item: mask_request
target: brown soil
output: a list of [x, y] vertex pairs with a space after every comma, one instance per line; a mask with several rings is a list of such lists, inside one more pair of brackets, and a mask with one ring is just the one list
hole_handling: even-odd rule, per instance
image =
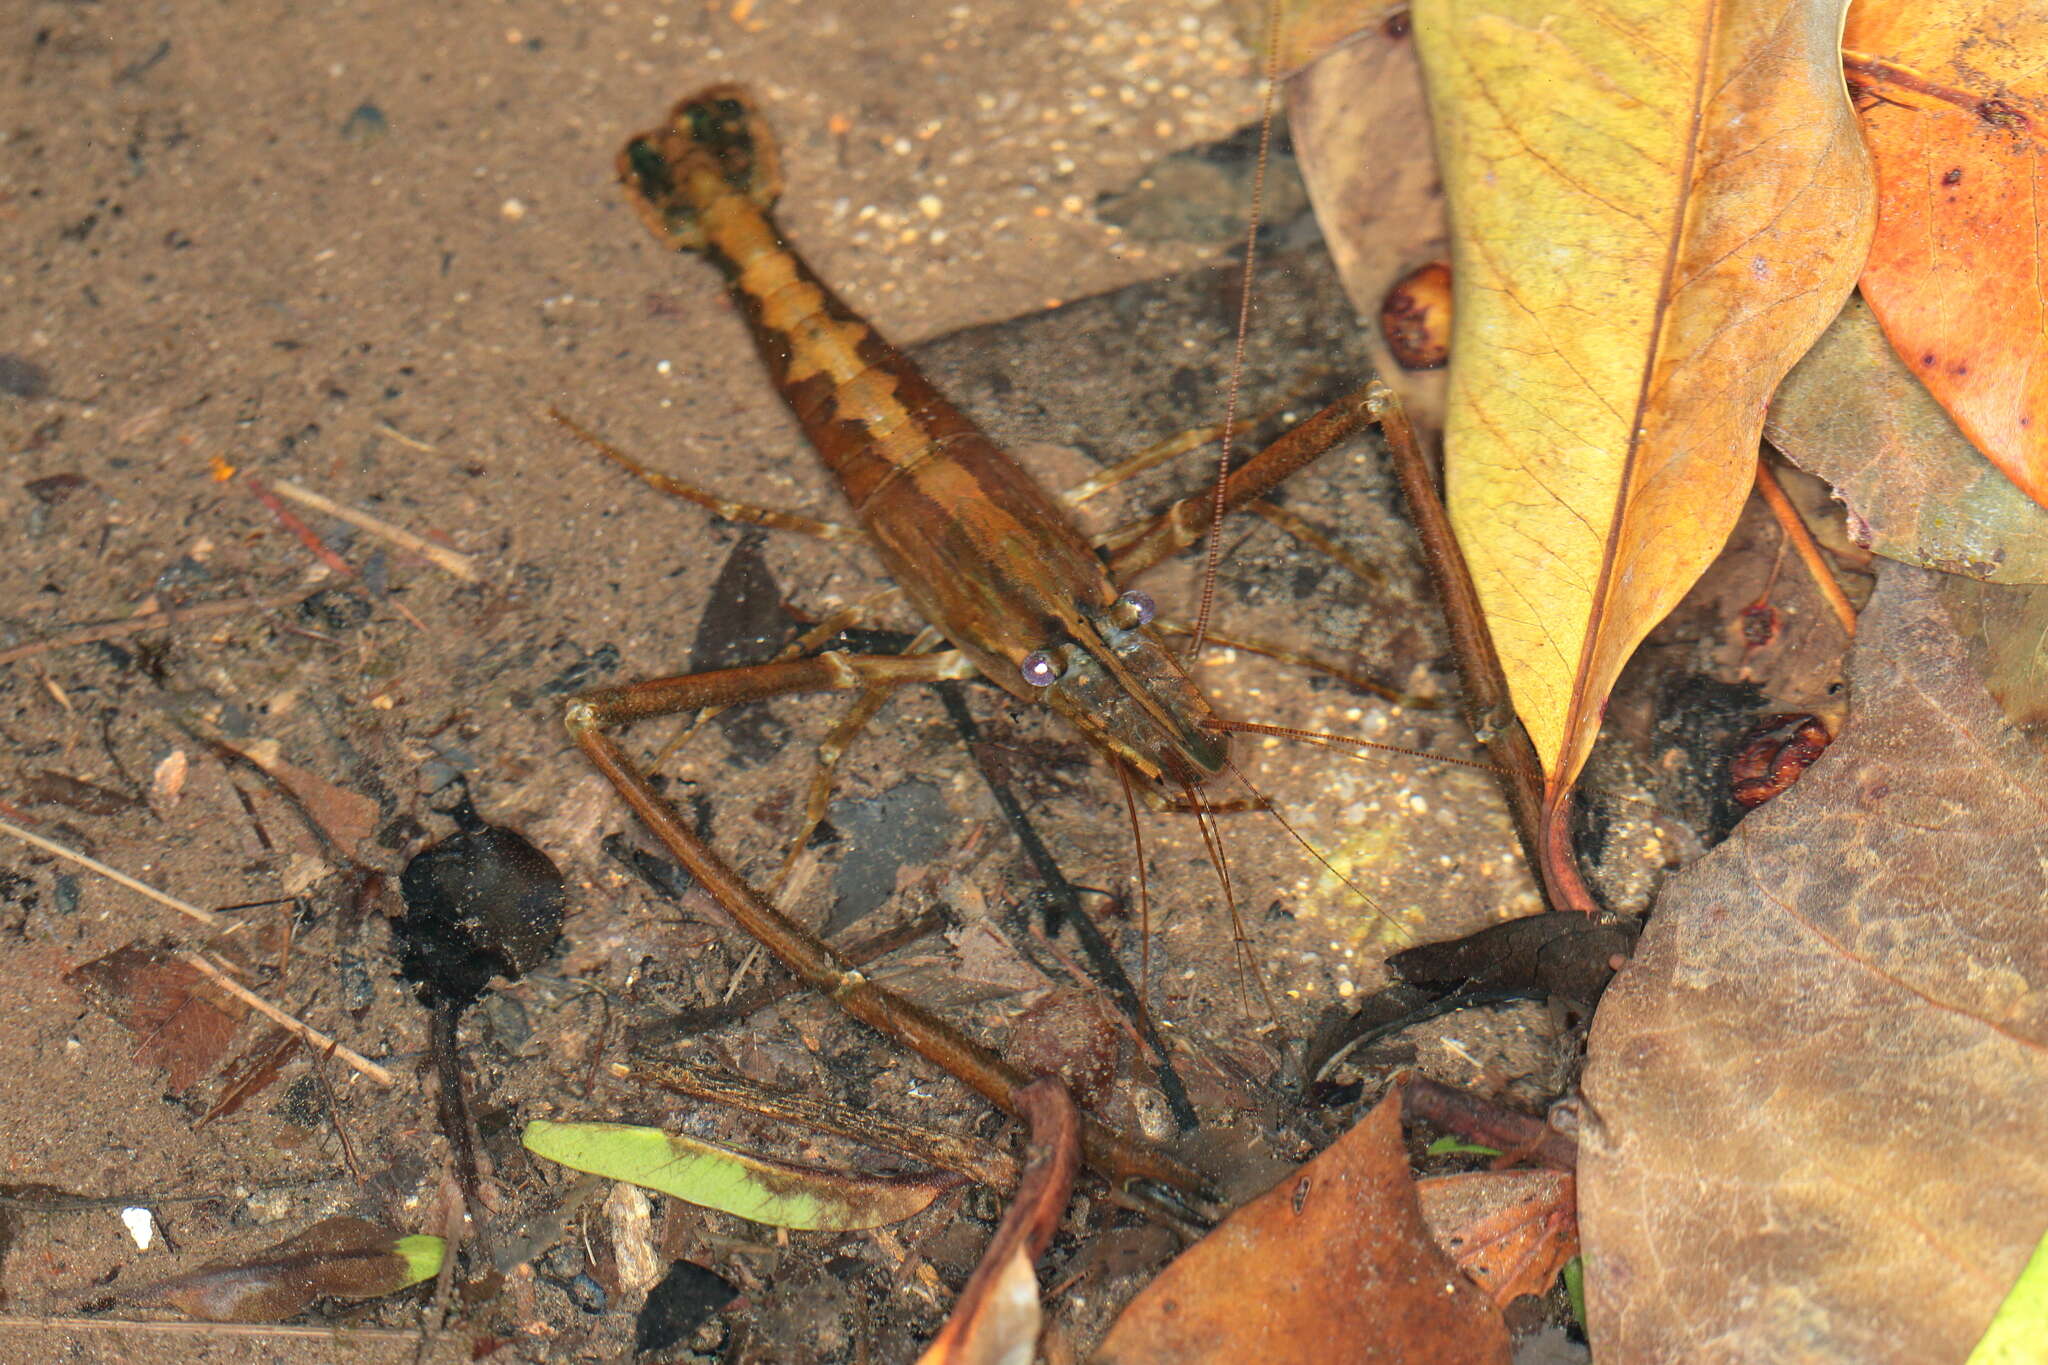
[[[138, 1253], [110, 1207], [17, 1213], [0, 1268], [0, 1358], [331, 1360], [325, 1341], [51, 1330], [25, 1324], [347, 1211], [432, 1231], [444, 1153], [423, 1060], [427, 1017], [390, 973], [388, 890], [352, 944], [336, 862], [288, 803], [198, 737], [276, 751], [373, 814], [355, 859], [388, 872], [448, 825], [425, 790], [464, 769], [487, 817], [522, 828], [569, 873], [573, 912], [558, 962], [473, 1011], [463, 1032], [509, 1236], [560, 1205], [566, 1177], [516, 1146], [529, 1117], [644, 1118], [831, 1163], [871, 1158], [608, 1080], [625, 1029], [719, 998], [758, 969], [701, 893], [666, 903], [599, 846], [633, 825], [559, 729], [561, 682], [677, 670], [738, 532], [606, 470], [537, 415], [554, 402], [655, 463], [734, 495], [833, 517], [835, 496], [777, 405], [710, 270], [661, 256], [611, 186], [616, 145], [700, 84], [747, 83], [785, 140], [785, 228], [824, 276], [896, 338], [912, 342], [1217, 261], [1212, 246], [1130, 242], [1091, 211], [1165, 154], [1223, 136], [1256, 113], [1256, 87], [1221, 5], [983, 1], [907, 16], [852, 0], [745, 0], [723, 7], [35, 5], [0, 48], [1, 353], [0, 440], [13, 455], [0, 495], [0, 650], [139, 611], [312, 588], [325, 571], [247, 485], [285, 478], [475, 559], [475, 584], [303, 508], [308, 525], [379, 590], [364, 620], [350, 595], [34, 654], [0, 669], [1, 796], [46, 835], [204, 907], [298, 898], [232, 915], [293, 944], [261, 989], [397, 1073], [389, 1092], [328, 1063], [332, 1109], [302, 1056], [246, 1110], [203, 1126], [207, 1081], [174, 1095], [125, 1030], [63, 980], [74, 967], [135, 940], [199, 944], [197, 925], [11, 840], [0, 851], [0, 960], [6, 973], [0, 1180], [23, 1197], [114, 1196], [153, 1206], [170, 1239]], [[1341, 1123], [1288, 1101], [1297, 1046], [1323, 1008], [1379, 984], [1386, 950], [1536, 908], [1489, 779], [1460, 769], [1243, 745], [1257, 783], [1400, 927], [1330, 889], [1292, 841], [1252, 815], [1225, 822], [1250, 953], [1277, 1002], [1273, 1018], [1247, 982], [1200, 838], [1170, 815], [1147, 819], [1154, 874], [1153, 998], [1207, 1125], [1199, 1150], [1249, 1188]], [[953, 1204], [879, 1236], [792, 1236], [657, 1200], [659, 1251], [712, 1265], [749, 1295], [706, 1331], [749, 1359], [905, 1359], [938, 1322], [987, 1231]], [[1062, 970], [1009, 910], [1032, 889], [1020, 855], [933, 698], [898, 700], [847, 761], [842, 804], [922, 781], [942, 798], [941, 850], [901, 870], [881, 924], [939, 904], [995, 939], [927, 937], [877, 973], [992, 1038]], [[1262, 525], [1234, 542], [1220, 625], [1342, 655], [1411, 689], [1445, 685], [1376, 455], [1361, 447], [1311, 475], [1290, 504], [1353, 539], [1394, 585], [1361, 588]], [[1005, 1145], [1013, 1134], [963, 1092], [801, 995], [694, 1046], [691, 1057]], [[773, 872], [834, 699], [773, 704], [795, 742], [754, 763], [710, 730], [665, 766], [675, 788], [708, 800], [715, 842], [759, 881]], [[1224, 712], [1455, 751], [1456, 725], [1225, 652], [1202, 668]], [[637, 1291], [586, 1312], [549, 1272], [523, 1271], [468, 1327], [512, 1338], [501, 1359], [615, 1358], [630, 1345]], [[1076, 882], [1125, 892], [1133, 882], [1121, 795], [1098, 760], [1030, 794], [1042, 831]], [[1438, 1022], [1412, 1040], [1443, 1079], [1543, 1091], [1540, 1011]], [[1187, 357], [1191, 407], [1144, 430], [1021, 433], [1052, 479], [1221, 412], [1216, 352]], [[778, 533], [763, 550], [784, 597], [811, 615], [884, 586], [865, 558]], [[1062, 736], [982, 690], [974, 705], [1001, 742], [1026, 751]], [[828, 914], [845, 840], [799, 866], [797, 906], [815, 922]], [[48, 799], [47, 770], [135, 798], [110, 814]], [[418, 1322], [410, 1296], [319, 1319], [389, 1329]], [[1155, 1098], [1129, 1074], [1106, 1104], [1118, 1123], [1156, 1122]], [[1112, 1278], [1070, 1314], [1084, 1340], [1114, 1299]], [[555, 1239], [571, 1251], [604, 1233], [593, 1203]], [[177, 799], [146, 800], [167, 760], [190, 765]], [[1174, 612], [1193, 581], [1184, 566], [1148, 584]], [[405, 1359], [403, 1341], [363, 1339], [349, 1358]], [[1135, 968], [1136, 926], [1108, 925]]]

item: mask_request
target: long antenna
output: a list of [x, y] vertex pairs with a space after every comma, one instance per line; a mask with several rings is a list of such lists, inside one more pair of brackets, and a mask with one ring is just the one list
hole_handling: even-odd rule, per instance
[[1225, 485], [1233, 452], [1236, 419], [1240, 401], [1256, 270], [1257, 249], [1272, 137], [1275, 95], [1279, 70], [1280, 0], [1268, 0], [1265, 22], [1266, 62], [1262, 81], [1260, 131], [1240, 285], [1239, 312], [1220, 443], [1212, 513], [1207, 537], [1201, 596], [1188, 657], [1190, 664], [1200, 660], [1212, 612], [1220, 563], [1223, 522], [1226, 510]]

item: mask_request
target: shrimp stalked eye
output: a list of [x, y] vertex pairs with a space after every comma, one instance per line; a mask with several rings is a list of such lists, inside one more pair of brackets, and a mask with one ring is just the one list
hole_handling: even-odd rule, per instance
[[1048, 687], [1058, 679], [1058, 670], [1051, 656], [1046, 651], [1033, 651], [1020, 662], [1020, 674], [1026, 683], [1035, 687]]
[[1119, 596], [1111, 610], [1111, 619], [1119, 628], [1134, 629], [1151, 623], [1157, 613], [1156, 603], [1148, 594], [1137, 590], [1127, 590]]

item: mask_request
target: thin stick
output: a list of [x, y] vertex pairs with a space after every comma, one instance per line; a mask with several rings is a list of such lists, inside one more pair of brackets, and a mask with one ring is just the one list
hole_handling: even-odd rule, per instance
[[[266, 484], [254, 475], [243, 475], [247, 488], [305, 547], [333, 571], [356, 585], [358, 591], [368, 595], [360, 573], [349, 561], [326, 545], [312, 529], [286, 507]], [[401, 602], [391, 599], [389, 604], [411, 624], [422, 632], [426, 630], [424, 623]]]
[[464, 582], [479, 582], [481, 577], [472, 557], [445, 548], [358, 510], [338, 503], [288, 480], [280, 479], [270, 486], [278, 493], [352, 525], [391, 544], [420, 556]]
[[372, 429], [405, 446], [418, 452], [440, 454], [440, 449], [432, 444], [411, 437], [385, 421], [372, 422]]
[[1857, 616], [1800, 513], [1793, 504], [1765, 460], [1759, 458], [1756, 466], [1755, 483], [1758, 491], [1778, 522], [1786, 538], [1800, 558], [1819, 591], [1836, 615], [1846, 634], [1853, 639], [1857, 628]]
[[174, 1320], [154, 1321], [71, 1316], [67, 1317], [0, 1317], [0, 1329], [78, 1330], [159, 1332], [178, 1335], [251, 1337], [268, 1336], [334, 1341], [340, 1343], [371, 1341], [412, 1342], [416, 1333], [391, 1329], [359, 1328], [330, 1328], [273, 1324], [217, 1323]]
[[962, 1175], [999, 1191], [1013, 1189], [1019, 1175], [1016, 1161], [999, 1148], [976, 1144], [937, 1130], [887, 1120], [803, 1091], [776, 1092], [736, 1074], [714, 1074], [668, 1059], [636, 1058], [632, 1064], [610, 1063], [607, 1070], [615, 1078], [655, 1086], [784, 1122], [844, 1137]]
[[201, 924], [213, 927], [223, 923], [221, 917], [159, 890], [81, 853], [26, 830], [6, 820], [0, 820], [0, 831], [99, 874], [145, 897], [183, 914]]
[[1517, 716], [1476, 590], [1416, 434], [1393, 392], [1377, 380], [1368, 385], [1368, 401], [1381, 425], [1391, 461], [1422, 550], [1425, 567], [1436, 590], [1465, 692], [1467, 721], [1503, 773], [1502, 786], [1529, 866], [1537, 877], [1550, 908], [1596, 913], [1599, 907], [1576, 867], [1564, 822], [1550, 820], [1544, 773], [1530, 738]]
[[241, 985], [197, 952], [184, 951], [176, 954], [178, 959], [199, 970], [232, 995], [274, 1022], [298, 1035], [301, 1039], [325, 1054], [333, 1056], [380, 1085], [389, 1088], [395, 1086], [395, 1080], [389, 1071], [341, 1044], [330, 1036], [294, 1017]]
[[115, 639], [153, 629], [228, 616], [254, 610], [269, 610], [296, 605], [330, 585], [322, 583], [285, 593], [197, 604], [192, 606], [164, 609], [114, 621], [86, 624], [70, 628], [58, 634], [0, 651], [0, 666], [51, 651]]
[[367, 1185], [367, 1180], [359, 1164], [340, 1112], [338, 1096], [325, 1070], [326, 1053], [311, 1047], [300, 1034], [299, 1041], [307, 1055], [310, 1069], [314, 1075], [322, 1092], [329, 1119], [340, 1145], [345, 1165], [358, 1185]]
[[334, 572], [346, 578], [358, 578], [355, 567], [325, 544], [310, 527], [282, 504], [265, 482], [253, 475], [244, 475], [244, 485], [304, 546]]

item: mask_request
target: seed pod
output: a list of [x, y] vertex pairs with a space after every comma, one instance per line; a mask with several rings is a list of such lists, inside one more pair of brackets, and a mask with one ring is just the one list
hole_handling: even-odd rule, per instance
[[1386, 296], [1380, 312], [1380, 328], [1395, 359], [1406, 370], [1438, 369], [1447, 363], [1450, 347], [1451, 305], [1451, 275], [1448, 265], [1433, 261], [1414, 270], [1393, 286]]
[[1809, 713], [1770, 715], [1759, 720], [1739, 744], [1729, 764], [1734, 799], [1748, 809], [1770, 801], [1790, 787], [1830, 744], [1832, 736], [1820, 718]]

